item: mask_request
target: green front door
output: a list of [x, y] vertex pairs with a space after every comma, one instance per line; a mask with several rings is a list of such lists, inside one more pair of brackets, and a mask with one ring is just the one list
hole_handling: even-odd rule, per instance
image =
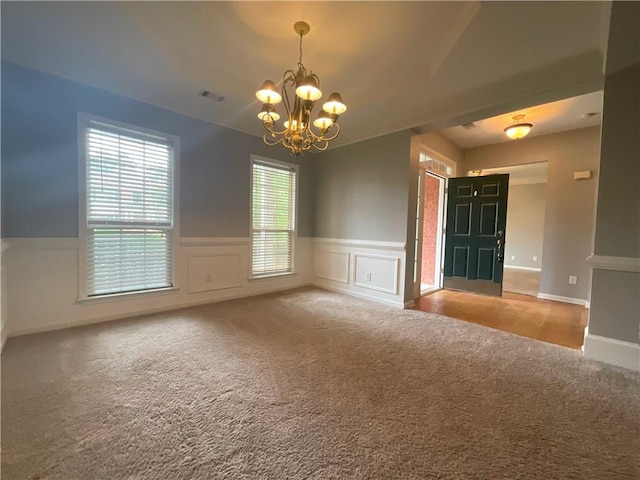
[[472, 177], [451, 178], [448, 182], [447, 216], [445, 239], [444, 279], [443, 286], [447, 289], [467, 291], [490, 295], [501, 296], [502, 291], [503, 268], [508, 186], [509, 174]]

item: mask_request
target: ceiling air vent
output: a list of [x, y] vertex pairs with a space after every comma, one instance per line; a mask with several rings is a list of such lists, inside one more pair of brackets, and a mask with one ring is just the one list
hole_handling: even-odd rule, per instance
[[225, 97], [218, 94], [214, 92], [202, 89], [198, 94], [200, 96], [216, 102], [221, 102], [225, 100]]
[[476, 127], [475, 123], [471, 122], [470, 122], [462, 125], [463, 128], [468, 129], [476, 128]]

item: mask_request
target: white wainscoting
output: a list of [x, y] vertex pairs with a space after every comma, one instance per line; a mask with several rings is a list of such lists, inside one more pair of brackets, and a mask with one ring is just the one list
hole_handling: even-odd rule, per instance
[[320, 287], [364, 298], [400, 308], [405, 308], [404, 297], [404, 284], [406, 259], [405, 244], [401, 242], [379, 242], [349, 239], [314, 238], [313, 242], [315, 273], [314, 271], [313, 284]]
[[6, 308], [8, 321], [4, 330], [11, 336], [70, 327], [235, 298], [243, 297], [309, 285], [312, 280], [313, 247], [310, 238], [297, 238], [295, 245], [295, 274], [267, 278], [256, 281], [249, 281], [249, 239], [245, 237], [229, 238], [181, 238], [176, 251], [176, 290], [138, 295], [95, 302], [91, 301], [78, 302], [78, 258], [80, 245], [78, 238], [19, 238], [4, 240], [9, 244], [2, 256], [2, 264], [6, 277], [2, 282], [2, 287], [8, 302], [2, 302], [2, 308]]
[[[596, 335], [589, 333], [589, 325], [585, 330], [585, 339], [583, 349], [584, 356], [593, 359], [633, 370], [640, 371], [640, 344], [622, 341], [615, 339]], [[640, 274], [640, 258], [632, 257], [626, 257], [608, 256], [592, 254], [587, 258], [587, 262], [592, 270], [607, 270], [617, 272], [630, 272]], [[640, 328], [639, 326], [638, 338], [640, 339]], [[635, 302], [639, 301], [636, 297]]]

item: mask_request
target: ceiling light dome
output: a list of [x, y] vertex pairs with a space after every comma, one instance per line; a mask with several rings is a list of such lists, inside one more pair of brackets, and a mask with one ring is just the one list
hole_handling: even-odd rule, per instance
[[511, 138], [516, 140], [520, 139], [524, 137], [529, 133], [533, 126], [531, 123], [521, 123], [525, 116], [524, 114], [520, 114], [512, 117], [516, 123], [504, 129], [506, 135]]

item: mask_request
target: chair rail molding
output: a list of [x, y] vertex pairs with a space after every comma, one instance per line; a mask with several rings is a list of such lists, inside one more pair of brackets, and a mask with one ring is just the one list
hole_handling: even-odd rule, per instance
[[609, 256], [592, 254], [587, 259], [587, 263], [594, 269], [619, 271], [628, 272], [640, 273], [640, 258], [632, 257]]

